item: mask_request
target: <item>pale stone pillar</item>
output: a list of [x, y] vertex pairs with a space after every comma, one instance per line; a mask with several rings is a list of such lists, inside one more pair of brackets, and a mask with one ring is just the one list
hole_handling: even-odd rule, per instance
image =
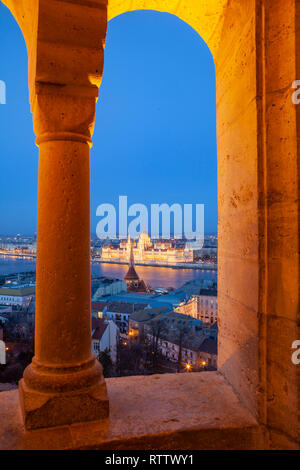
[[65, 96], [42, 95], [37, 98], [34, 110], [35, 129], [40, 150], [39, 156], [38, 209], [37, 242], [37, 277], [35, 343], [35, 356], [31, 365], [25, 370], [23, 379], [20, 383], [20, 399], [26, 427], [31, 428], [69, 424], [73, 422], [101, 419], [108, 417], [108, 401], [101, 366], [95, 359], [91, 351], [90, 262], [90, 139], [88, 132], [80, 133], [78, 128], [71, 131], [64, 131], [64, 114], [60, 110], [65, 109], [69, 121], [78, 121], [77, 114], [81, 117], [90, 115], [96, 99], [77, 99]]
[[95, 117], [95, 106], [102, 77], [107, 20], [107, 0], [56, 1], [52, 0], [38, 0], [32, 3], [25, 0], [5, 0], [19, 23], [25, 37], [29, 59], [29, 87], [31, 107], [39, 152], [36, 313], [35, 354], [32, 363], [28, 366], [20, 383], [20, 401], [26, 429], [30, 429], [107, 419], [109, 410], [107, 394], [101, 366], [91, 352], [90, 219], [90, 149]]

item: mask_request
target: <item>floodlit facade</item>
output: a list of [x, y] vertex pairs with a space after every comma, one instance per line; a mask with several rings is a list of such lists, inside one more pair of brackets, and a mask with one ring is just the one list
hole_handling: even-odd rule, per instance
[[197, 319], [202, 321], [207, 324], [212, 324], [217, 322], [218, 316], [218, 308], [217, 293], [213, 291], [203, 289], [202, 293], [199, 295], [193, 295], [186, 303], [182, 303], [179, 307], [175, 308], [177, 312], [186, 314], [191, 316]]
[[153, 244], [148, 234], [144, 232], [139, 236], [137, 243], [129, 237], [126, 242], [121, 242], [119, 247], [115, 247], [112, 245], [104, 245], [102, 248], [101, 261], [129, 261], [131, 249], [132, 248], [135, 261], [142, 264], [145, 263], [168, 264], [173, 265], [179, 263], [189, 263], [193, 262], [193, 249], [187, 247], [179, 248], [173, 246], [171, 242], [156, 242]]

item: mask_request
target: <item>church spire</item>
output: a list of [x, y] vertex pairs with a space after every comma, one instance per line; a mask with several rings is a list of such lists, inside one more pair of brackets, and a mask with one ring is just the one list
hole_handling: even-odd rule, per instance
[[137, 273], [136, 272], [134, 265], [134, 259], [133, 248], [133, 244], [131, 244], [130, 250], [129, 267], [128, 271], [124, 279], [129, 282], [138, 281], [139, 279], [139, 277]]
[[127, 291], [132, 292], [148, 292], [149, 290], [146, 285], [144, 281], [139, 279], [139, 277], [135, 269], [134, 264], [134, 259], [133, 244], [131, 244], [129, 263], [129, 268], [127, 273], [124, 278], [127, 284]]
[[129, 267], [133, 267], [134, 269], [134, 260], [133, 247], [131, 243], [130, 258], [129, 263]]

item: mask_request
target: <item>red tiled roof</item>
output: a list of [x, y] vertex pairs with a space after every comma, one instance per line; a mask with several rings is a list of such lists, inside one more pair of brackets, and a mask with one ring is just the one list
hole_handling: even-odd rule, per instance
[[100, 340], [102, 337], [108, 325], [103, 319], [92, 318], [92, 339], [96, 340]]
[[106, 302], [102, 302], [98, 301], [100, 302], [92, 302], [92, 310], [97, 310], [101, 311], [109, 304]]
[[139, 280], [137, 284], [138, 285], [130, 285], [127, 287], [127, 291], [130, 292], [139, 292], [143, 293], [148, 292], [147, 286], [143, 280]]
[[139, 277], [134, 267], [132, 266], [130, 266], [127, 273], [124, 278], [125, 280], [132, 281], [138, 281], [139, 279]]

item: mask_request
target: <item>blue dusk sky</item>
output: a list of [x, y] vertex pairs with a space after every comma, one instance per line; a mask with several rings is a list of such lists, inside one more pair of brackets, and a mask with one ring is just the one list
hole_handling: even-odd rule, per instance
[[[97, 225], [96, 208], [103, 203], [112, 203], [118, 209], [118, 195], [128, 195], [128, 205], [136, 203], [149, 204], [176, 203], [205, 204], [205, 234], [217, 233], [217, 171], [215, 73], [213, 58], [207, 46], [200, 36], [188, 25], [172, 15], [148, 11], [136, 11], [119, 16], [109, 22], [105, 53], [104, 74], [96, 109], [96, 123], [91, 154], [91, 231], [95, 234]], [[33, 234], [36, 230], [38, 157], [38, 150], [35, 144], [28, 95], [28, 72], [27, 53], [23, 37], [17, 24], [7, 8], [0, 4], [0, 79], [6, 83], [6, 105], [0, 104], [0, 235]]]

